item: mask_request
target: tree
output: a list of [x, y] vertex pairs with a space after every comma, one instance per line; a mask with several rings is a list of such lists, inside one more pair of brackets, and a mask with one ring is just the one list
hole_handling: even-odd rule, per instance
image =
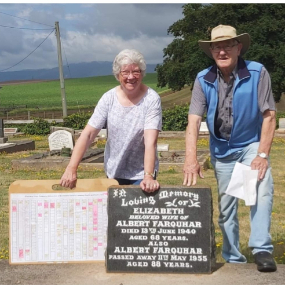
[[213, 64], [213, 60], [207, 57], [198, 46], [198, 40], [205, 40], [210, 39], [212, 28], [220, 24], [235, 26], [238, 34], [245, 33], [249, 33], [251, 37], [251, 46], [243, 58], [260, 62], [264, 65], [271, 75], [273, 94], [277, 103], [285, 89], [285, 4], [187, 4], [183, 6], [183, 12], [184, 18], [179, 20], [169, 27], [168, 34], [172, 34], [175, 38], [164, 50], [164, 59], [163, 64], [157, 65], [156, 69], [158, 76], [158, 86], [163, 87], [167, 86], [175, 91], [193, 83], [198, 72]]

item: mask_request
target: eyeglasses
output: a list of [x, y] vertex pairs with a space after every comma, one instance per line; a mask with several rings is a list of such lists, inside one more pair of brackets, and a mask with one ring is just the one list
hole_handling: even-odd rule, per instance
[[217, 46], [213, 46], [210, 48], [214, 51], [212, 52], [219, 53], [221, 52], [221, 50], [227, 51], [225, 52], [231, 51], [233, 47], [238, 45], [239, 44], [235, 44], [231, 45], [227, 45], [223, 47]]
[[131, 72], [134, 77], [139, 77], [141, 73], [141, 70], [135, 70], [133, 71], [120, 71], [120, 73], [124, 78], [128, 78], [130, 74]]

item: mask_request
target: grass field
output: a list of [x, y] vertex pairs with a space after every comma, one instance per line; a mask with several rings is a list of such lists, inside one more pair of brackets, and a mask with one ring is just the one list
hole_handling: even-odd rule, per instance
[[[20, 106], [26, 105], [28, 109], [33, 109], [49, 110], [58, 108], [62, 108], [61, 93], [60, 84], [58, 80], [54, 81], [42, 82], [35, 83], [4, 85], [0, 92], [0, 107], [3, 108], [8, 107], [13, 105]], [[69, 109], [74, 109], [94, 106], [105, 92], [118, 85], [118, 83], [112, 74], [111, 76], [90, 77], [86, 78], [70, 79], [65, 80], [65, 88], [67, 107]], [[150, 87], [160, 93], [168, 88], [157, 88], [157, 73], [149, 73], [144, 77], [143, 82]]]
[[[43, 170], [39, 171], [13, 170], [11, 164], [11, 160], [30, 155], [33, 153], [48, 150], [48, 142], [47, 137], [33, 136], [28, 138], [35, 140], [36, 146], [36, 151], [23, 152], [8, 154], [0, 154], [0, 249], [0, 259], [8, 259], [9, 255], [8, 222], [8, 192], [9, 186], [13, 181], [24, 179], [35, 180], [60, 179], [62, 172], [53, 170], [47, 171]], [[284, 164], [285, 142], [284, 138], [274, 138], [271, 154], [271, 163], [275, 189], [271, 231], [274, 247], [274, 257], [277, 263], [281, 264], [285, 264], [285, 195], [284, 191], [285, 185], [285, 168]], [[217, 188], [213, 170], [209, 169], [204, 172], [205, 179], [198, 179], [198, 185], [209, 186], [212, 190], [214, 214], [213, 220], [215, 225], [215, 237], [217, 249], [217, 262], [224, 262], [221, 256], [222, 235], [217, 223], [218, 216], [217, 195]], [[239, 206], [240, 234], [240, 243], [243, 254], [247, 257], [249, 262], [254, 262], [250, 250], [247, 246], [249, 235], [249, 207], [246, 207], [243, 201], [240, 201]], [[163, 185], [182, 185], [182, 167], [174, 165], [170, 167], [161, 166], [158, 177], [159, 182]], [[83, 169], [79, 166], [78, 175], [78, 179], [89, 178], [105, 178], [105, 174], [102, 170], [96, 169]], [[169, 143], [171, 149], [185, 149], [185, 143], [184, 138], [164, 138], [159, 140], [159, 143]], [[198, 144], [199, 148], [203, 148], [207, 147], [208, 143], [207, 139], [201, 139]], [[17, 139], [25, 139], [23, 137]]]
[[[62, 111], [62, 106], [60, 84], [59, 80], [55, 80], [53, 81], [30, 83], [26, 83], [6, 85], [2, 86], [0, 93], [0, 116], [4, 118], [14, 116], [19, 113], [26, 113], [28, 109], [35, 112], [30, 116], [39, 117], [46, 117], [44, 116], [39, 116], [39, 112], [48, 111]], [[84, 109], [93, 110], [94, 107], [103, 94], [110, 89], [118, 85], [118, 83], [112, 74], [108, 76], [92, 77], [65, 80], [65, 87], [67, 106], [67, 110], [72, 110], [71, 113]], [[166, 87], [162, 88], [157, 87], [157, 73], [149, 73], [144, 77], [143, 82], [147, 85], [155, 90], [161, 95], [162, 105], [163, 109], [170, 108], [175, 104], [189, 104], [191, 96], [191, 91], [189, 85], [180, 91], [173, 92]], [[285, 102], [284, 93], [279, 103], [276, 103], [277, 111], [285, 111]], [[18, 108], [18, 107], [4, 115], [2, 108], [3, 109], [13, 106], [27, 106], [27, 108]]]

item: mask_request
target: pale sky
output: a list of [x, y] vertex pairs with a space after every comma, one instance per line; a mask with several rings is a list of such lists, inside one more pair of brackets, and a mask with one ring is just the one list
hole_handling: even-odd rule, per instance
[[[62, 48], [62, 59], [64, 65], [73, 63], [97, 61], [112, 61], [118, 52], [126, 48], [134, 48], [143, 53], [147, 63], [163, 63], [163, 50], [173, 39], [172, 35], [167, 35], [168, 28], [175, 22], [183, 18], [183, 4], [161, 3], [154, 4], [148, 3], [133, 4], [129, 3], [87, 3], [82, 4], [74, 3], [63, 3], [59, 4], [49, 3], [30, 4], [16, 3], [8, 4], [0, 3], [0, 71], [7, 69], [11, 71], [30, 69], [52, 68], [58, 66], [56, 39], [53, 29], [57, 20], [59, 22]], [[51, 36], [45, 39], [51, 32]]]

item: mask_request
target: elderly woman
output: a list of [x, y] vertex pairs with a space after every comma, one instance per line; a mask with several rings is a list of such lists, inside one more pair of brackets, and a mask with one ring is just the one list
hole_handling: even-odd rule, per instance
[[159, 189], [159, 184], [155, 177], [159, 166], [156, 148], [158, 135], [161, 130], [162, 120], [161, 102], [160, 97], [155, 91], [142, 83], [146, 70], [146, 64], [142, 54], [136, 50], [131, 50], [127, 49], [120, 52], [115, 58], [113, 65], [113, 73], [115, 77], [120, 83], [120, 85], [106, 92], [99, 101], [91, 117], [76, 143], [69, 163], [62, 177], [60, 182], [62, 186], [72, 188], [76, 186], [77, 176], [77, 168], [85, 152], [102, 128], [107, 124], [108, 134], [104, 159], [105, 170], [107, 177], [116, 179], [120, 185], [140, 185], [141, 189], [147, 192], [152, 192]]

